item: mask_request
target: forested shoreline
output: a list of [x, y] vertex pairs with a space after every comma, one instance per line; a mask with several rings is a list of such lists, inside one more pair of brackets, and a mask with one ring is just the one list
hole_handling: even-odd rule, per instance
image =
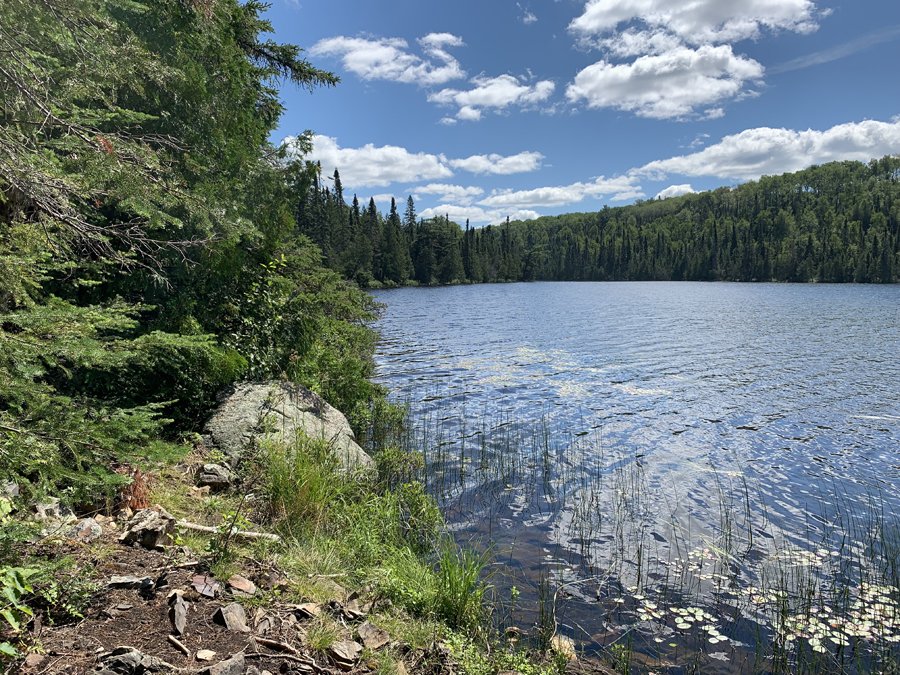
[[321, 175], [311, 184], [296, 216], [300, 227], [322, 249], [327, 265], [363, 286], [375, 287], [408, 284], [437, 284], [551, 280], [694, 280], [895, 283], [900, 279], [900, 157], [885, 157], [868, 162], [834, 162], [779, 176], [769, 176], [734, 187], [658, 200], [638, 200], [635, 204], [588, 213], [573, 213], [478, 228], [456, 224], [445, 217], [417, 219], [413, 197], [409, 197], [402, 214], [394, 202], [386, 217], [379, 213], [373, 200], [362, 206], [355, 196], [347, 206], [338, 170], [327, 187]]

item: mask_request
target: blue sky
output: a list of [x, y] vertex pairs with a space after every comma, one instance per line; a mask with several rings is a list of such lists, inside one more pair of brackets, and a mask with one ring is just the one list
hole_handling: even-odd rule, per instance
[[621, 205], [644, 199], [715, 188], [839, 159], [864, 160], [900, 152], [900, 2], [896, 0], [845, 0], [846, 4], [805, 0], [331, 0], [274, 0], [268, 13], [278, 40], [300, 45], [315, 66], [337, 73], [343, 81], [335, 88], [310, 93], [285, 87], [282, 95], [288, 110], [272, 140], [279, 141], [310, 128], [317, 134], [311, 158], [321, 160], [324, 174], [340, 169], [346, 197], [375, 198], [380, 210], [387, 211], [392, 195], [402, 202], [412, 193], [420, 216], [444, 215], [473, 225]]

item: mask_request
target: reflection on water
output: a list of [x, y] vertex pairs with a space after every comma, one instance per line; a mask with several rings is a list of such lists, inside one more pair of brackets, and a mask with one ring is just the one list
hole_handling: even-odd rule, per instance
[[[689, 616], [650, 609], [637, 597], [646, 582], [677, 578], [708, 601], [736, 607], [771, 628], [777, 601], [753, 590], [777, 570], [812, 569], [817, 583], [858, 583], [862, 565], [833, 562], [867, 554], [866, 530], [878, 511], [890, 525], [900, 504], [897, 481], [900, 470], [900, 363], [900, 287], [809, 285], [800, 286], [679, 283], [539, 283], [386, 291], [376, 295], [388, 307], [379, 325], [378, 377], [400, 397], [410, 401], [422, 435], [431, 447], [429, 485], [459, 532], [483, 534], [512, 552], [507, 562], [523, 583], [535, 585], [548, 568], [569, 599], [572, 636], [598, 645], [619, 631], [622, 611], [644, 625], [643, 639], [670, 646], [670, 631], [697, 623]], [[709, 656], [722, 626], [701, 634]], [[812, 632], [803, 637], [813, 649], [830, 637]], [[618, 602], [618, 613], [599, 612], [601, 601]], [[854, 587], [855, 603], [869, 591]], [[727, 645], [742, 644], [733, 633]], [[814, 556], [821, 548], [828, 562]]]

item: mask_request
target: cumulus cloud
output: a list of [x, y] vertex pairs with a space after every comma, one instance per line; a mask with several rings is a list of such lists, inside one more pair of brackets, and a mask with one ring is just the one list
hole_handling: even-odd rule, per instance
[[481, 195], [485, 192], [482, 188], [473, 186], [466, 187], [450, 184], [439, 184], [434, 183], [414, 188], [413, 192], [416, 197], [422, 194], [433, 194], [440, 195], [439, 200], [443, 202], [453, 202], [466, 205], [470, 204], [474, 198]]
[[544, 187], [528, 190], [515, 191], [511, 190], [494, 190], [489, 197], [477, 202], [479, 205], [491, 207], [554, 207], [579, 202], [588, 196], [599, 198], [612, 193], [611, 201], [621, 201], [645, 196], [639, 185], [636, 185], [638, 178], [630, 175], [608, 179], [601, 177], [589, 183], [578, 182], [567, 186]]
[[324, 174], [332, 173], [335, 167], [341, 171], [342, 180], [347, 186], [362, 187], [377, 187], [386, 186], [393, 182], [416, 182], [422, 180], [446, 178], [453, 175], [453, 171], [448, 167], [444, 156], [425, 153], [411, 153], [404, 148], [390, 145], [376, 147], [371, 143], [359, 148], [340, 148], [336, 138], [325, 136], [315, 136], [313, 140], [313, 149], [307, 159], [321, 162]]
[[733, 44], [749, 38], [757, 39], [765, 32], [790, 31], [807, 34], [818, 28], [818, 19], [829, 12], [819, 12], [812, 0], [588, 0], [581, 15], [572, 20], [568, 28], [581, 45], [602, 50], [604, 58], [580, 71], [567, 88], [567, 99], [573, 103], [584, 100], [589, 107], [631, 111], [640, 116], [662, 119], [717, 119], [725, 114], [724, 102], [758, 94], [744, 86], [749, 81], [761, 81], [765, 71], [757, 61], [733, 52]]
[[629, 172], [629, 176], [661, 180], [671, 173], [689, 176], [708, 176], [752, 181], [763, 175], [774, 175], [802, 170], [810, 165], [842, 160], [868, 161], [885, 155], [900, 153], [900, 119], [895, 118], [890, 123], [871, 120], [856, 123], [845, 123], [823, 131], [813, 130], [800, 131], [765, 127], [749, 129], [734, 135], [726, 136], [719, 142], [695, 153], [654, 161]]
[[690, 193], [695, 193], [695, 191], [690, 184], [683, 184], [679, 185], [672, 185], [662, 190], [656, 195], [656, 199], [665, 199], [671, 197], [675, 197]]
[[764, 29], [808, 33], [817, 30], [816, 5], [809, 0], [588, 0], [582, 14], [570, 23], [569, 30], [580, 37], [614, 32], [619, 25], [639, 20], [652, 30], [663, 29], [689, 44], [733, 43], [745, 39], [758, 37]]
[[531, 172], [539, 169], [544, 156], [537, 152], [522, 152], [515, 155], [505, 157], [498, 154], [474, 155], [464, 159], [452, 159], [448, 162], [451, 167], [468, 171], [477, 174], [497, 174], [501, 175], [508, 174]]
[[[343, 183], [348, 186], [359, 187], [382, 187], [394, 182], [412, 183], [421, 181], [448, 178], [454, 175], [454, 169], [480, 174], [506, 175], [533, 171], [540, 168], [543, 155], [536, 152], [524, 152], [510, 156], [496, 154], [474, 155], [467, 158], [447, 158], [444, 154], [412, 153], [403, 147], [388, 145], [377, 147], [371, 143], [359, 148], [342, 148], [334, 137], [316, 135], [313, 139], [313, 148], [306, 159], [321, 162], [323, 173], [331, 174], [336, 167], [340, 170]], [[283, 143], [293, 142], [293, 137], [286, 137]]]
[[615, 64], [602, 60], [580, 71], [567, 88], [566, 95], [569, 101], [574, 103], [584, 99], [590, 108], [608, 107], [635, 112], [640, 116], [660, 119], [689, 116], [698, 107], [737, 96], [747, 80], [759, 80], [765, 71], [755, 60], [734, 54], [730, 45], [712, 46], [707, 45], [699, 48], [679, 47], [658, 55], [643, 56], [628, 64]]
[[344, 68], [365, 80], [386, 80], [428, 86], [440, 85], [452, 80], [466, 77], [466, 73], [455, 58], [448, 52], [447, 48], [464, 46], [462, 39], [449, 33], [432, 33], [417, 40], [427, 58], [410, 53], [407, 41], [400, 38], [385, 38], [375, 39], [340, 36], [321, 40], [310, 49], [310, 55], [340, 57]]
[[529, 107], [545, 101], [554, 91], [556, 85], [550, 80], [539, 81], [533, 85], [522, 84], [512, 75], [502, 75], [495, 77], [480, 75], [470, 80], [474, 87], [466, 90], [446, 88], [428, 95], [428, 101], [444, 105], [454, 105], [458, 107], [457, 118], [465, 120], [479, 120], [484, 110], [502, 111], [511, 106]]
[[484, 224], [505, 222], [507, 217], [511, 220], [529, 220], [537, 218], [541, 215], [532, 210], [515, 209], [509, 210], [498, 209], [487, 210], [474, 206], [446, 204], [426, 209], [419, 214], [422, 218], [429, 218], [448, 215], [451, 220], [463, 224], [467, 219], [473, 224]]

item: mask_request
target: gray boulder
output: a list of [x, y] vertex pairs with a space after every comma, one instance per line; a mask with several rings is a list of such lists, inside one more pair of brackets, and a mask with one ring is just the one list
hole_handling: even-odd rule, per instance
[[197, 482], [200, 487], [209, 487], [213, 490], [217, 490], [226, 489], [231, 486], [233, 479], [231, 472], [225, 467], [218, 464], [208, 463], [203, 465], [202, 470], [198, 475]]
[[128, 524], [128, 529], [120, 538], [120, 542], [127, 544], [132, 544], [136, 543], [148, 549], [163, 550], [165, 546], [173, 545], [174, 541], [173, 537], [175, 530], [175, 518], [159, 505], [136, 512]]
[[219, 406], [205, 426], [206, 439], [234, 462], [249, 448], [263, 439], [276, 438], [291, 442], [301, 434], [315, 440], [327, 440], [345, 473], [366, 472], [375, 469], [374, 461], [357, 443], [346, 417], [316, 394], [301, 386], [279, 381], [272, 381], [265, 383], [242, 383], [222, 398]]

